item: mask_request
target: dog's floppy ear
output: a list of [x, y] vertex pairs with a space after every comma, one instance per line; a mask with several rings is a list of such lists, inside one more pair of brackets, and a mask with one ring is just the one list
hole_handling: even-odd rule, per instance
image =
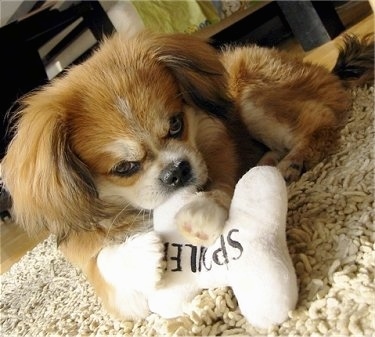
[[16, 222], [32, 235], [45, 228], [56, 234], [60, 241], [64, 239], [71, 230], [80, 229], [89, 230], [88, 225], [97, 212], [101, 212], [101, 207], [98, 203], [97, 192], [92, 178], [88, 169], [73, 152], [69, 144], [69, 134], [66, 123], [65, 106], [62, 101], [68, 97], [61, 97], [60, 89], [54, 86], [50, 86], [25, 98], [16, 116], [14, 131], [15, 135], [10, 144], [7, 153], [2, 162], [2, 171], [5, 187], [9, 191], [13, 201], [12, 212]]
[[222, 117], [226, 117], [233, 107], [232, 101], [228, 94], [227, 87], [227, 79], [226, 72], [218, 57], [217, 51], [204, 40], [185, 34], [172, 34], [168, 35], [162, 35], [157, 37], [156, 45], [158, 46], [157, 53], [158, 60], [162, 62], [173, 74], [180, 86], [181, 93], [187, 103], [195, 106], [215, 116]]

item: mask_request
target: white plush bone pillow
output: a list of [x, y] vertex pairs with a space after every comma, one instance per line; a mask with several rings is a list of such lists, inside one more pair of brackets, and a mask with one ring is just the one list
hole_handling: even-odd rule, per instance
[[[227, 286], [232, 287], [242, 313], [253, 326], [260, 328], [267, 328], [274, 324], [279, 324], [287, 319], [289, 311], [294, 309], [298, 295], [296, 275], [287, 247], [285, 230], [287, 207], [287, 193], [284, 179], [276, 168], [265, 166], [253, 168], [244, 175], [237, 184], [232, 201], [228, 219], [219, 238], [209, 247], [196, 246], [189, 243], [179, 232], [174, 222], [174, 218], [179, 209], [184, 206], [195, 193], [191, 188], [183, 189], [154, 211], [154, 231], [136, 236], [119, 245], [103, 249], [98, 257], [98, 265], [103, 277], [117, 289], [116, 300], [118, 307], [130, 317], [137, 318], [144, 318], [152, 311], [165, 318], [172, 318], [182, 315], [190, 302], [203, 289]], [[163, 256], [166, 262], [166, 268], [159, 286], [155, 288], [155, 267]], [[126, 261], [133, 261], [128, 267]], [[164, 242], [164, 253], [161, 249]], [[136, 260], [141, 258], [142, 262]], [[137, 267], [131, 264], [136, 263]]]
[[287, 247], [285, 230], [287, 207], [287, 194], [284, 180], [276, 168], [261, 165], [248, 171], [237, 184], [231, 205], [230, 214], [222, 234], [212, 246], [205, 248], [189, 244], [178, 232], [173, 220], [178, 210], [189, 201], [191, 193], [184, 191], [170, 199], [154, 212], [154, 228], [161, 236], [165, 244], [167, 267], [162, 286], [149, 296], [148, 301], [150, 309], [164, 317], [169, 318], [183, 314], [184, 305], [188, 303], [203, 289], [225, 286], [231, 286], [239, 304], [240, 310], [250, 323], [257, 327], [264, 328], [281, 323], [288, 318], [288, 311], [294, 309], [298, 294], [296, 276]]

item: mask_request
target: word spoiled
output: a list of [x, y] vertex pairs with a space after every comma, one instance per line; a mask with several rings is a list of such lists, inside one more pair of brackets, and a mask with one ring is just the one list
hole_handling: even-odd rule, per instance
[[[164, 243], [164, 258], [167, 263], [166, 269], [170, 268], [170, 271], [175, 272], [187, 271], [182, 269], [187, 267], [183, 262], [185, 259], [186, 254], [190, 255], [190, 269], [192, 273], [211, 270], [214, 264], [219, 265], [227, 264], [232, 260], [238, 260], [242, 255], [243, 251], [243, 247], [239, 241], [233, 239], [233, 234], [240, 231], [237, 229], [233, 229], [228, 232], [226, 236], [222, 235], [220, 237], [218, 249], [213, 250], [206, 247], [183, 243], [172, 243], [168, 242]], [[231, 247], [231, 255], [228, 254], [228, 246]], [[172, 261], [176, 265], [172, 269]], [[207, 256], [208, 251], [212, 252]]]

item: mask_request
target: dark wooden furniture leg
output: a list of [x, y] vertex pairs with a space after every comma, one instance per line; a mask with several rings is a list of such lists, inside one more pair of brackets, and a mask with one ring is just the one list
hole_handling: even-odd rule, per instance
[[305, 51], [307, 51], [319, 46], [331, 40], [341, 33], [345, 28], [340, 19], [333, 5], [332, 1], [276, 1], [293, 33], [296, 38], [300, 43]]
[[[28, 16], [0, 28], [0, 40], [2, 48], [2, 65], [0, 69], [0, 76], [6, 89], [2, 90], [0, 110], [1, 125], [0, 142], [0, 160], [4, 155], [12, 134], [8, 132], [9, 124], [9, 118], [16, 108], [16, 101], [22, 96], [32, 90], [44, 84], [48, 81], [44, 63], [53, 57], [64, 49], [81, 34], [84, 29], [89, 29], [98, 42], [105, 36], [111, 35], [115, 29], [99, 1], [82, 1], [77, 3], [73, 2], [67, 2], [67, 7], [60, 11], [49, 6], [33, 12]], [[58, 43], [48, 54], [45, 60], [40, 59], [38, 49], [53, 37], [74, 22], [82, 18], [81, 24]], [[80, 61], [90, 53], [88, 51], [74, 62]]]
[[2, 52], [2, 65], [0, 68], [0, 75], [3, 82], [1, 98], [0, 116], [1, 120], [0, 159], [4, 156], [7, 145], [11, 138], [11, 133], [9, 133], [9, 119], [12, 111], [16, 110], [16, 101], [24, 94], [47, 82], [48, 78], [42, 61], [39, 56], [38, 51], [25, 42], [17, 24], [13, 24], [3, 27], [0, 31], [0, 40], [3, 47]]

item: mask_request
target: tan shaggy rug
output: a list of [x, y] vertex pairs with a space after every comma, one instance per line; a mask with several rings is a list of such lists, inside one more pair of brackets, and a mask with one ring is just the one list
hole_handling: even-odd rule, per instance
[[205, 291], [195, 299], [190, 312], [186, 316], [171, 320], [163, 319], [153, 314], [143, 321], [123, 322], [112, 319], [103, 310], [92, 289], [80, 272], [69, 265], [58, 251], [53, 236], [43, 242], [30, 252], [8, 272], [1, 276], [1, 302], [0, 307], [2, 336], [35, 336], [120, 335], [124, 336], [145, 335], [301, 335], [307, 336], [330, 335], [375, 335], [374, 228], [374, 88], [353, 91], [354, 101], [351, 119], [343, 131], [341, 145], [335, 154], [304, 175], [301, 180], [289, 187], [289, 208], [287, 234], [289, 247], [297, 273], [300, 289], [297, 307], [286, 322], [267, 331], [256, 330], [247, 324], [238, 309], [231, 290], [227, 288]]

